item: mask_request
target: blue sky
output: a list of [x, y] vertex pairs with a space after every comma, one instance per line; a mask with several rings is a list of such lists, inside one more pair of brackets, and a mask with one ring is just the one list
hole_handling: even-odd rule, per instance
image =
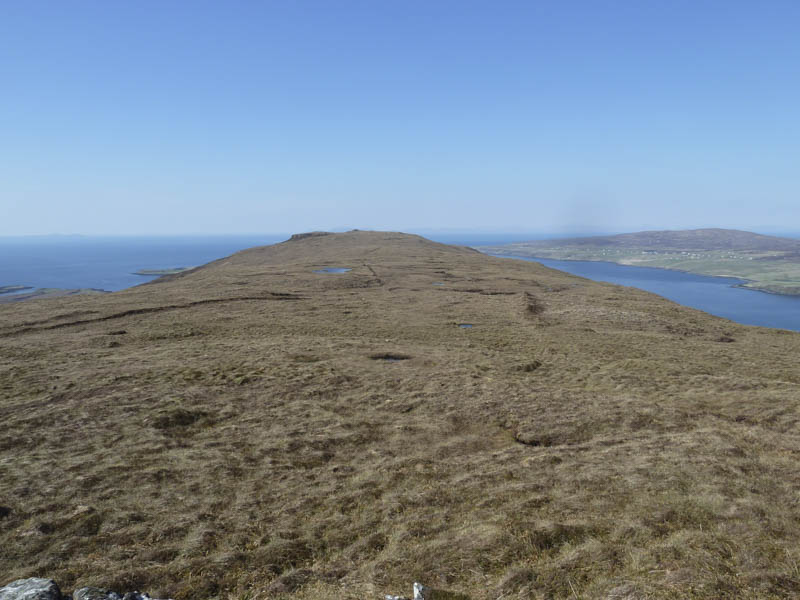
[[361, 1], [91, 2], [4, 2], [0, 19], [0, 235], [59, 233], [116, 234], [287, 232], [330, 228], [437, 229], [547, 232], [712, 226], [800, 231], [800, 3], [775, 1], [453, 1], [377, 0]]

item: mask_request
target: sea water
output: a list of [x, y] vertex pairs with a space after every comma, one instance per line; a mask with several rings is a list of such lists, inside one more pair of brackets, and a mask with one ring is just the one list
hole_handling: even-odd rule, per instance
[[590, 279], [634, 287], [655, 293], [683, 305], [691, 307], [744, 324], [800, 331], [800, 296], [792, 296], [773, 294], [738, 287], [743, 281], [738, 279], [705, 276], [664, 269], [629, 266], [597, 261], [578, 261], [520, 257], [516, 259], [538, 262], [546, 266]]
[[156, 277], [133, 274], [138, 270], [198, 266], [247, 248], [274, 243], [288, 238], [289, 236], [187, 236], [165, 237], [93, 237], [71, 236], [0, 238], [0, 286], [23, 285], [35, 288], [59, 288], [70, 289], [91, 288], [116, 291], [150, 281]]
[[[0, 286], [22, 285], [37, 288], [91, 288], [116, 291], [152, 280], [155, 276], [134, 275], [137, 270], [198, 266], [247, 248], [284, 241], [289, 235], [267, 235], [144, 237], [82, 237], [78, 236], [15, 238], [0, 238]], [[603, 262], [542, 259], [524, 259], [539, 262], [547, 266], [592, 279], [631, 286], [653, 292], [679, 303], [745, 324], [796, 330], [800, 331], [800, 297], [776, 295], [734, 287], [740, 280], [703, 276], [661, 269], [626, 266]], [[475, 246], [490, 242], [497, 244], [518, 241], [516, 237], [456, 236], [429, 236], [438, 241], [462, 245]]]

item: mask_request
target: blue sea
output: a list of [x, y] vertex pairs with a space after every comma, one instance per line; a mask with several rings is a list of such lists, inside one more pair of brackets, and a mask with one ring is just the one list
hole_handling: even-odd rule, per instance
[[[198, 266], [249, 247], [272, 244], [288, 239], [289, 235], [266, 235], [146, 237], [98, 237], [64, 236], [16, 238], [0, 238], [0, 286], [21, 285], [37, 288], [91, 288], [115, 291], [141, 284], [155, 277], [133, 274], [138, 270]], [[625, 266], [600, 262], [527, 259], [536, 261], [551, 267], [592, 279], [636, 287], [659, 294], [676, 302], [742, 323], [800, 331], [800, 297], [782, 296], [734, 287], [739, 280], [702, 276], [660, 269]], [[529, 240], [545, 236], [499, 234], [471, 235], [451, 233], [447, 234], [425, 234], [431, 239], [445, 243], [470, 246], [493, 245]]]
[[290, 236], [255, 235], [247, 236], [116, 237], [50, 236], [37, 237], [0, 238], [0, 286], [21, 285], [37, 288], [91, 288], [116, 291], [147, 282], [155, 277], [133, 274], [138, 270], [198, 266], [247, 248], [283, 241]]
[[[21, 285], [37, 288], [62, 288], [69, 289], [92, 288], [115, 292], [156, 278], [134, 274], [137, 270], [198, 266], [247, 248], [277, 243], [289, 238], [290, 234], [267, 234], [263, 235], [118, 237], [66, 236], [0, 237], [0, 286]], [[529, 235], [512, 236], [496, 234], [476, 235], [444, 234], [430, 237], [445, 243], [475, 246], [506, 243], [534, 239]]]

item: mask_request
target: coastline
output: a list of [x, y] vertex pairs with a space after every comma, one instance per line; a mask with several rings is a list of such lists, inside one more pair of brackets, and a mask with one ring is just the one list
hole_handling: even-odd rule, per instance
[[111, 291], [95, 288], [64, 289], [62, 288], [39, 288], [29, 292], [17, 293], [0, 296], [0, 304], [28, 301], [28, 300], [54, 298], [78, 295], [95, 295], [112, 293]]
[[133, 275], [148, 276], [154, 276], [158, 277], [160, 276], [177, 274], [191, 270], [197, 267], [173, 267], [175, 268], [157, 269], [140, 269], [132, 273]]
[[784, 292], [764, 287], [746, 285], [755, 281], [747, 278], [729, 275], [721, 275], [691, 271], [683, 269], [659, 266], [645, 265], [635, 265], [614, 261], [585, 258], [576, 259], [514, 254], [503, 254], [481, 251], [488, 255], [506, 258], [538, 259], [551, 260], [560, 260], [574, 262], [593, 262], [611, 264], [621, 266], [647, 268], [678, 272], [700, 276], [738, 280], [738, 283], [732, 285], [732, 287], [780, 296], [800, 298], [800, 293]]
[[9, 285], [7, 286], [0, 286], [0, 295], [9, 294], [15, 294], [29, 290], [35, 289], [33, 286], [19, 285]]
[[[0, 286], [0, 304], [6, 304], [31, 300], [63, 297], [77, 295], [92, 295], [112, 293], [114, 291], [97, 288], [51, 288], [47, 287], [37, 288], [33, 286], [19, 285]], [[177, 267], [166, 269], [141, 269], [130, 274], [152, 277], [156, 279], [163, 276], [177, 274], [191, 270], [197, 267]], [[122, 289], [129, 289], [143, 284], [139, 283]]]

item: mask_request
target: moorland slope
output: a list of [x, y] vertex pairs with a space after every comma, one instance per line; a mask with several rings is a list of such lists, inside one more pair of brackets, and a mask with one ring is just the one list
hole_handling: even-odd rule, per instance
[[[354, 232], [304, 236], [277, 245], [244, 251], [205, 266], [120, 292], [0, 305], [0, 570], [6, 581], [29, 576], [53, 577], [65, 589], [91, 585], [185, 599], [287, 597], [312, 599], [369, 598], [407, 591], [412, 580], [482, 598], [774, 598], [800, 595], [800, 465], [800, 334], [738, 325], [633, 289], [585, 280], [527, 262], [502, 259], [404, 234]], [[350, 267], [347, 273], [314, 273], [324, 267]]]

